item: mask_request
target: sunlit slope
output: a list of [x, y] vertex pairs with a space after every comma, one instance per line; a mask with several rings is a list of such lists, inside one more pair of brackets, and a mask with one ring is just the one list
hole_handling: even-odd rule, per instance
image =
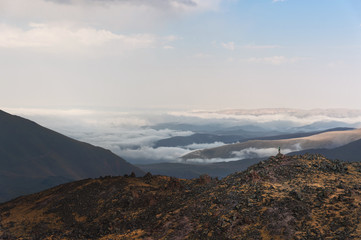
[[291, 154], [296, 154], [315, 153], [319, 153], [325, 156], [330, 159], [339, 159], [345, 161], [356, 162], [360, 162], [361, 160], [361, 140], [357, 140], [357, 141], [352, 142], [337, 148], [329, 149], [311, 149], [290, 153]]
[[327, 132], [305, 137], [288, 139], [274, 140], [253, 140], [245, 142], [225, 145], [219, 147], [200, 150], [195, 151], [188, 154], [182, 157], [184, 160], [191, 159], [202, 159], [225, 158], [237, 158], [237, 153], [243, 150], [252, 148], [257, 149], [277, 148], [280, 147], [282, 152], [285, 153], [293, 151], [298, 151], [308, 149], [326, 148], [329, 149], [338, 147], [360, 139], [361, 139], [361, 129], [353, 129], [355, 130], [339, 131], [335, 131]]

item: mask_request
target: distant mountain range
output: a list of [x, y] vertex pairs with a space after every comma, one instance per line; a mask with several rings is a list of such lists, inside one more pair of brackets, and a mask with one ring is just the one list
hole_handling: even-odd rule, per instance
[[226, 143], [233, 143], [235, 142], [242, 141], [246, 138], [245, 137], [240, 135], [218, 135], [201, 133], [197, 133], [189, 136], [177, 136], [160, 140], [156, 142], [153, 146], [154, 148], [163, 147], [174, 147], [187, 146], [193, 144], [198, 144], [219, 142]]
[[[268, 157], [256, 158], [249, 158], [240, 160], [225, 162], [207, 163], [206, 161], [202, 163], [183, 162], [179, 163], [168, 163], [146, 164], [137, 165], [138, 167], [147, 172], [151, 172], [153, 174], [157, 174], [189, 179], [198, 177], [203, 174], [207, 174], [212, 177], [224, 177], [237, 171], [242, 171], [246, 169], [250, 166], [259, 162], [267, 158]], [[213, 143], [214, 141], [229, 140], [241, 138], [241, 136], [235, 136], [221, 135], [223, 136], [208, 134], [195, 134], [190, 136], [182, 136], [165, 139], [158, 141], [155, 147], [175, 147], [184, 145], [185, 146], [190, 145], [193, 143]], [[322, 133], [353, 130], [352, 128], [334, 128], [323, 131], [313, 132], [304, 132], [257, 138], [257, 140], [274, 140], [298, 138], [306, 137]], [[310, 151], [305, 150], [305, 151], [291, 153], [291, 154], [314, 153], [320, 152], [333, 159], [335, 158], [332, 155], [325, 153], [326, 149], [310, 149]], [[354, 156], [358, 156], [357, 151], [361, 152], [361, 145], [360, 148], [356, 148], [347, 153], [344, 151], [338, 155], [353, 157]], [[352, 161], [357, 161], [357, 157], [354, 157]], [[244, 142], [248, 140], [241, 140], [238, 142]]]
[[117, 176], [133, 172], [138, 175], [144, 175], [144, 172], [108, 150], [75, 140], [43, 127], [29, 120], [0, 111], [0, 202], [23, 194], [27, 194], [41, 190], [65, 182], [87, 178], [109, 175]]
[[301, 137], [288, 139], [270, 140], [254, 140], [238, 143], [225, 145], [219, 147], [200, 150], [197, 150], [182, 157], [184, 160], [195, 159], [213, 159], [215, 158], [222, 159], [242, 157], [240, 155], [244, 158], [250, 158], [244, 155], [247, 154], [256, 158], [256, 152], [252, 156], [248, 150], [257, 151], [257, 149], [274, 149], [280, 147], [285, 151], [289, 152], [300, 150], [327, 148], [329, 149], [339, 147], [357, 140], [361, 139], [361, 129], [353, 129], [355, 130], [337, 131], [325, 132], [305, 137]]
[[[229, 144], [238, 142], [242, 142], [250, 140], [275, 140], [296, 138], [305, 137], [318, 134], [325, 132], [336, 131], [340, 131], [353, 130], [354, 128], [341, 127], [337, 128], [328, 129], [323, 131], [303, 132], [299, 132], [279, 135], [273, 135], [272, 136], [273, 132], [263, 133], [253, 133], [254, 136], [250, 137], [250, 131], [246, 134], [242, 135], [219, 135], [213, 134], [199, 133], [193, 134], [189, 136], [177, 136], [159, 140], [153, 146], [154, 148], [163, 147], [179, 147], [186, 146], [194, 144], [202, 144], [207, 143], [209, 144], [217, 142], [221, 142], [225, 144]], [[255, 135], [260, 135], [262, 136], [255, 137]]]

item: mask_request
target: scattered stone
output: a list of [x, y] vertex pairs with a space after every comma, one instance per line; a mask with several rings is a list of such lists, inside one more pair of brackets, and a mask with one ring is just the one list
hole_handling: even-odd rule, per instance
[[329, 160], [318, 154], [307, 154], [299, 156], [286, 156], [281, 154], [257, 164], [242, 172], [233, 174], [220, 180], [216, 180], [207, 175], [203, 175], [197, 179], [185, 180], [162, 176], [154, 176], [149, 173], [138, 179], [133, 172], [130, 176], [118, 177], [105, 176], [97, 179], [89, 179], [62, 185], [39, 193], [22, 197], [0, 205], [0, 239], [161, 239], [260, 239], [264, 238], [275, 239], [359, 239], [361, 212], [361, 164]]

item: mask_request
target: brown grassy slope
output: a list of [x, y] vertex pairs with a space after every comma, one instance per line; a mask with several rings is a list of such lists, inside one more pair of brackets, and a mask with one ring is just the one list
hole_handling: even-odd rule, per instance
[[255, 148], [259, 149], [266, 148], [278, 148], [279, 146], [283, 149], [288, 149], [295, 150], [299, 148], [304, 150], [308, 149], [331, 148], [335, 148], [349, 143], [357, 140], [361, 139], [361, 127], [360, 129], [356, 129], [344, 131], [334, 131], [326, 132], [305, 137], [287, 139], [273, 140], [252, 140], [244, 142], [231, 144], [227, 144], [222, 146], [212, 148], [196, 150], [181, 157], [184, 159], [201, 159], [224, 158], [229, 158], [236, 157], [233, 153], [244, 149], [251, 148]]
[[160, 176], [146, 176], [142, 178], [120, 177], [85, 180], [59, 186], [43, 192], [23, 197], [0, 205], [0, 238], [47, 239], [360, 239], [361, 233], [361, 164], [331, 161], [319, 155], [287, 156], [279, 155], [251, 167], [246, 171], [231, 175], [219, 181], [207, 177], [191, 180], [184, 180]]

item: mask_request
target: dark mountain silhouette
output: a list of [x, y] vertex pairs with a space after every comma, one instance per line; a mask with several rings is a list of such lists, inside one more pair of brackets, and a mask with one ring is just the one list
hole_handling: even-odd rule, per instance
[[344, 161], [355, 162], [361, 162], [361, 140], [357, 140], [357, 141], [352, 142], [343, 146], [331, 149], [309, 149], [307, 150], [290, 153], [290, 155], [295, 154], [315, 153], [319, 153], [322, 154], [331, 159], [339, 159]]
[[204, 124], [200, 125], [194, 124], [190, 124], [174, 122], [171, 122], [167, 123], [163, 123], [155, 125], [149, 126], [150, 128], [158, 130], [165, 129], [169, 129], [181, 131], [190, 131], [200, 133], [209, 133], [215, 131], [215, 129], [222, 129], [222, 125], [218, 124]]
[[246, 138], [239, 135], [219, 135], [209, 134], [195, 133], [197, 134], [193, 134], [190, 136], [177, 136], [160, 140], [155, 143], [153, 147], [155, 148], [162, 147], [174, 147], [185, 146], [193, 144], [212, 143], [216, 142], [231, 143], [244, 140]]
[[197, 179], [187, 180], [147, 174], [143, 177], [112, 177], [84, 180], [61, 185], [45, 191], [16, 199], [0, 205], [0, 239], [166, 239], [340, 239], [360, 239], [361, 225], [361, 163], [350, 163], [329, 160], [320, 155], [286, 156], [280, 154], [254, 165], [243, 172], [233, 174], [221, 180], [213, 179], [205, 175]]
[[143, 174], [143, 171], [122, 159], [108, 150], [75, 140], [43, 127], [29, 120], [0, 111], [0, 177], [1, 181], [0, 196], [0, 202], [13, 197], [37, 191], [64, 182], [71, 180], [77, 180], [92, 177], [98, 177], [104, 175], [117, 175], [130, 174], [132, 171], [139, 175]]

